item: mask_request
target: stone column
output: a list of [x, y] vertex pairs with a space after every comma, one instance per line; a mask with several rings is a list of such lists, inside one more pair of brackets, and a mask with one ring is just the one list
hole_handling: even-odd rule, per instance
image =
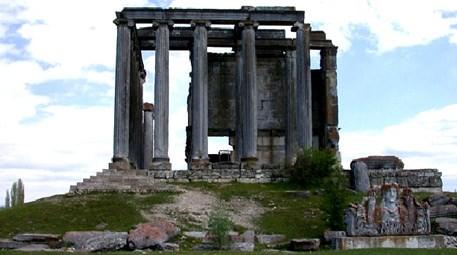
[[153, 122], [154, 117], [153, 115], [154, 105], [149, 103], [144, 103], [143, 106], [143, 119], [144, 117], [143, 124], [143, 167], [148, 170], [150, 166], [153, 158], [153, 151], [154, 145], [153, 147], [154, 136], [153, 131], [154, 133]]
[[296, 99], [297, 109], [296, 125], [297, 127], [297, 140], [298, 150], [307, 149], [312, 147], [312, 124], [311, 81], [310, 58], [310, 25], [297, 22], [291, 30], [296, 32], [296, 66], [297, 70], [296, 77], [297, 75], [296, 89], [297, 101]]
[[240, 46], [235, 48], [236, 68], [235, 87], [236, 113], [236, 127], [235, 132], [236, 138], [235, 142], [236, 150], [236, 159], [239, 163], [243, 154], [242, 151], [243, 132], [242, 129], [243, 123], [242, 125], [241, 108], [241, 78], [243, 66], [241, 55], [241, 50]]
[[129, 128], [130, 84], [130, 78], [131, 50], [132, 46], [131, 37], [131, 29], [126, 19], [118, 19], [113, 22], [117, 25], [117, 37], [116, 58], [115, 81], [114, 124], [113, 157], [112, 159], [113, 163], [109, 167], [121, 170], [125, 170], [130, 169], [130, 163], [128, 158], [129, 154]]
[[327, 140], [326, 148], [333, 150], [338, 153], [339, 134], [338, 129], [338, 106], [337, 83], [337, 47], [333, 46], [321, 50], [321, 69], [324, 76], [325, 92], [325, 105], [326, 111], [325, 115], [326, 133], [326, 142]]
[[286, 135], [285, 139], [286, 145], [285, 149], [286, 151], [286, 165], [290, 166], [294, 164], [296, 159], [296, 149], [297, 145], [295, 127], [296, 129], [296, 76], [297, 72], [296, 65], [296, 52], [291, 50], [286, 52], [286, 68], [287, 80], [286, 87], [287, 91], [286, 106]]
[[241, 95], [240, 99], [241, 113], [242, 139], [242, 153], [241, 160], [246, 163], [244, 167], [249, 168], [254, 168], [257, 160], [257, 107], [256, 60], [255, 37], [255, 29], [258, 24], [253, 22], [240, 22], [238, 26], [242, 29], [241, 34], [241, 59], [243, 66], [241, 77], [241, 85], [240, 89]]
[[155, 105], [154, 109], [155, 113], [154, 130], [154, 157], [150, 168], [157, 170], [171, 170], [171, 164], [169, 161], [168, 151], [169, 127], [169, 27], [171, 24], [167, 22], [154, 22], [153, 25], [155, 29], [156, 42], [155, 59], [155, 78], [154, 97]]
[[207, 30], [210, 26], [210, 22], [200, 21], [194, 21], [190, 24], [194, 28], [193, 35], [192, 62], [192, 109], [191, 114], [192, 130], [191, 165], [191, 169], [206, 169], [209, 167], [208, 152], [208, 69], [207, 46]]

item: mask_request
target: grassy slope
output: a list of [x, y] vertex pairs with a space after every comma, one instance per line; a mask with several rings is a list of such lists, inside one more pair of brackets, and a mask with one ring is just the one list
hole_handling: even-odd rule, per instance
[[17, 233], [32, 232], [50, 233], [61, 234], [67, 231], [74, 230], [94, 230], [98, 224], [102, 223], [107, 224], [105, 229], [116, 231], [126, 231], [131, 228], [134, 224], [144, 221], [139, 211], [144, 208], [150, 208], [153, 204], [162, 203], [169, 201], [173, 194], [171, 193], [160, 193], [144, 196], [129, 194], [114, 193], [106, 194], [99, 194], [95, 193], [82, 196], [56, 196], [38, 201], [32, 202], [18, 207], [6, 209], [0, 211], [0, 238], [10, 237]]
[[[271, 233], [284, 234], [289, 238], [318, 237], [322, 236], [323, 232], [327, 227], [325, 220], [325, 216], [322, 210], [323, 202], [322, 192], [316, 192], [316, 190], [308, 197], [300, 197], [289, 191], [298, 191], [304, 189], [299, 186], [287, 183], [267, 184], [253, 184], [233, 183], [229, 184], [195, 183], [197, 184], [189, 184], [215, 193], [222, 199], [228, 200], [233, 197], [242, 197], [254, 199], [265, 207], [269, 209], [256, 223], [260, 231], [264, 233]], [[360, 194], [353, 194], [349, 196], [351, 201], [359, 201], [361, 197]]]

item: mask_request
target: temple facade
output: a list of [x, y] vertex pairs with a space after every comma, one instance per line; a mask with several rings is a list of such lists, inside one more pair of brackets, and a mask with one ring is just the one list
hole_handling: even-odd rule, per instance
[[[114, 141], [112, 162], [109, 168], [121, 170], [133, 169], [172, 170], [169, 155], [169, 83], [173, 70], [169, 65], [169, 50], [189, 51], [192, 69], [188, 100], [188, 127], [183, 127], [187, 135], [185, 153], [189, 169], [212, 169], [214, 165], [222, 164], [241, 169], [279, 168], [293, 163], [297, 151], [308, 148], [330, 149], [338, 153], [338, 107], [336, 61], [337, 49], [322, 31], [313, 31], [305, 21], [305, 13], [292, 7], [255, 7], [245, 6], [240, 9], [188, 9], [126, 8], [116, 13], [117, 43], [115, 82]], [[142, 55], [142, 51], [155, 51], [154, 102], [148, 103], [143, 102], [143, 86], [146, 76]], [[208, 136], [226, 136], [234, 149], [216, 156], [208, 154]], [[312, 69], [310, 65], [311, 51], [320, 52], [320, 68]], [[230, 53], [208, 53], [208, 47], [222, 47], [232, 49]], [[292, 31], [292, 39], [286, 36], [286, 30]]]

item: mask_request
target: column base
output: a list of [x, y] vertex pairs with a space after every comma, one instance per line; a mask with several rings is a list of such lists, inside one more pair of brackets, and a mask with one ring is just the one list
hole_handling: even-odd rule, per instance
[[245, 158], [241, 158], [241, 169], [258, 169], [258, 159], [255, 157], [249, 157]]
[[204, 169], [211, 169], [211, 164], [208, 159], [192, 159], [191, 164], [190, 166], [191, 170]]
[[149, 169], [154, 170], [159, 170], [161, 171], [166, 170], [170, 170], [172, 169], [171, 164], [169, 161], [169, 158], [154, 158], [149, 166]]
[[127, 158], [117, 158], [113, 157], [112, 159], [112, 163], [109, 163], [109, 169], [123, 170], [124, 171], [132, 169], [129, 161]]

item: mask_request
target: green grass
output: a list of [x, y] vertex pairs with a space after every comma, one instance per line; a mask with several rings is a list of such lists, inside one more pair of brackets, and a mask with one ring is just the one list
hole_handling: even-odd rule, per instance
[[70, 196], [68, 195], [56, 196], [25, 204], [17, 207], [6, 209], [0, 211], [0, 238], [10, 237], [18, 233], [31, 232], [62, 234], [67, 231], [95, 230], [97, 225], [101, 223], [107, 224], [105, 229], [115, 231], [128, 231], [133, 225], [145, 221], [140, 213], [141, 209], [149, 208], [153, 205], [170, 201], [174, 193], [163, 192], [149, 195], [139, 195], [124, 193], [95, 193], [79, 196]]
[[[435, 255], [456, 255], [456, 249], [361, 249], [359, 250], [331, 251], [321, 251], [313, 252], [295, 253], [298, 254], [327, 255], [331, 255], [335, 254], [342, 255], [368, 255], [366, 254], [375, 255]], [[284, 252], [277, 253], [265, 252], [236, 252], [214, 251], [199, 252], [195, 251], [190, 251], [188, 252], [160, 252], [160, 254], [172, 254], [195, 255], [207, 255], [222, 254], [226, 255], [247, 254], [257, 255], [260, 254], [288, 254]], [[26, 252], [4, 251], [0, 250], [0, 254], [11, 255], [27, 255], [32, 253]], [[31, 254], [44, 255], [51, 255], [68, 254], [70, 253], [58, 252], [37, 252]], [[104, 252], [103, 255], [131, 255], [133, 252]], [[150, 252], [146, 254], [157, 254], [157, 252]]]
[[[288, 183], [254, 184], [234, 183], [223, 184], [204, 183], [192, 183], [187, 185], [209, 191], [214, 192], [220, 199], [229, 200], [234, 197], [241, 197], [253, 199], [265, 207], [269, 209], [256, 223], [259, 232], [268, 234], [272, 233], [279, 234], [284, 234], [288, 238], [321, 237], [324, 230], [328, 228], [325, 215], [323, 211], [323, 199], [322, 192], [315, 188], [311, 190], [312, 194], [308, 197], [300, 197], [288, 191], [295, 191], [304, 190], [299, 185]], [[350, 193], [348, 199], [352, 202], [359, 202], [361, 198], [361, 194], [355, 193]]]

